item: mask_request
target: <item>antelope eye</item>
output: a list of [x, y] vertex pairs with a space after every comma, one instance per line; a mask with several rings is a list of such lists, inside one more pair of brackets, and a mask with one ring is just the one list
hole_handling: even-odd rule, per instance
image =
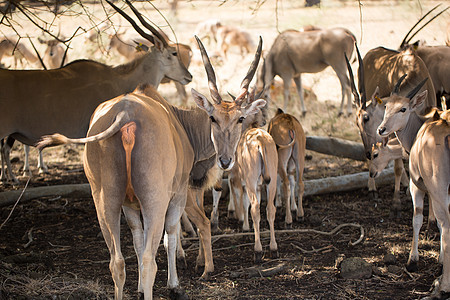
[[378, 153], [374, 153], [373, 156], [374, 159], [378, 157]]
[[406, 113], [406, 108], [404, 107], [400, 109], [400, 112], [404, 113], [405, 111]]
[[242, 123], [244, 121], [245, 117], [241, 117], [238, 119], [238, 123]]
[[173, 56], [177, 56], [179, 54], [177, 52], [173, 52], [172, 54]]
[[212, 116], [210, 116], [211, 122], [216, 123], [216, 121], [214, 117]]
[[366, 122], [368, 122], [370, 118], [369, 117], [368, 115], [364, 115], [363, 117], [363, 121]]

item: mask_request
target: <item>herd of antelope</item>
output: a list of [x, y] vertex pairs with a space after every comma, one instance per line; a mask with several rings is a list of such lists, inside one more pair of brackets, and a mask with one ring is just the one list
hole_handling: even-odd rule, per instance
[[[23, 58], [30, 64], [40, 61], [44, 70], [0, 70], [1, 83], [8, 86], [0, 96], [0, 109], [4, 112], [0, 124], [2, 143], [2, 180], [18, 181], [11, 171], [9, 155], [14, 140], [39, 149], [69, 143], [85, 144], [83, 159], [84, 170], [90, 184], [100, 227], [110, 253], [110, 269], [114, 283], [115, 299], [122, 299], [126, 275], [120, 240], [120, 220], [122, 211], [131, 230], [139, 268], [138, 293], [145, 299], [151, 299], [157, 268], [155, 258], [163, 235], [168, 258], [168, 286], [174, 299], [188, 298], [178, 281], [176, 264], [185, 261], [181, 241], [181, 224], [187, 230], [195, 223], [200, 240], [197, 266], [205, 267], [201, 279], [208, 279], [214, 269], [211, 240], [211, 228], [218, 229], [218, 204], [223, 176], [227, 175], [230, 190], [229, 213], [241, 222], [243, 230], [250, 230], [249, 209], [253, 221], [255, 262], [261, 262], [263, 255], [260, 233], [261, 191], [266, 190], [266, 209], [270, 232], [270, 254], [278, 256], [274, 225], [276, 209], [285, 206], [285, 223], [288, 228], [293, 222], [292, 211], [299, 222], [304, 218], [303, 204], [306, 137], [299, 119], [286, 112], [291, 81], [295, 81], [301, 104], [302, 116], [305, 112], [301, 74], [319, 72], [329, 66], [334, 70], [341, 84], [342, 98], [339, 114], [352, 114], [352, 93], [356, 107], [356, 121], [370, 166], [369, 190], [376, 196], [375, 179], [392, 159], [395, 163], [395, 187], [391, 214], [400, 216], [400, 184], [409, 186], [413, 205], [413, 239], [407, 267], [409, 271], [417, 270], [419, 233], [423, 219], [424, 195], [429, 195], [429, 222], [435, 221], [440, 229], [441, 245], [439, 261], [444, 267], [430, 298], [445, 299], [450, 293], [450, 114], [447, 108], [450, 91], [450, 48], [446, 46], [425, 46], [410, 42], [414, 35], [409, 32], [397, 51], [381, 47], [370, 50], [362, 59], [354, 35], [345, 28], [323, 29], [313, 26], [298, 30], [286, 30], [278, 35], [262, 60], [263, 38], [255, 45], [250, 34], [212, 19], [199, 25], [196, 30], [194, 51], [190, 46], [172, 42], [161, 30], [154, 28], [129, 1], [125, 1], [145, 29], [116, 5], [106, 0], [109, 5], [132, 25], [141, 37], [130, 40], [117, 31], [111, 34], [107, 51], [115, 51], [130, 61], [115, 68], [93, 60], [79, 60], [68, 63], [67, 50], [57, 41], [40, 41], [48, 46], [43, 60], [26, 48], [23, 42], [8, 36], [0, 42], [0, 57], [11, 54], [18, 65]], [[217, 85], [216, 74], [202, 39], [226, 59], [229, 46], [239, 46], [241, 56], [255, 51], [255, 56], [235, 96], [225, 101]], [[167, 102], [157, 91], [160, 83], [174, 81], [184, 105], [188, 98], [183, 86], [194, 79], [188, 69], [196, 48], [200, 54], [207, 76], [211, 100], [193, 88], [190, 93], [198, 108], [180, 108]], [[270, 86], [277, 74], [284, 81], [284, 106], [269, 121]], [[209, 221], [203, 208], [204, 192], [214, 189], [213, 213]], [[349, 59], [355, 54], [358, 65], [358, 89]], [[402, 162], [409, 158], [409, 178]], [[435, 7], [415, 24], [415, 28]], [[249, 87], [255, 76], [255, 87]], [[41, 155], [39, 162], [45, 170]], [[95, 34], [86, 39], [95, 40]]]

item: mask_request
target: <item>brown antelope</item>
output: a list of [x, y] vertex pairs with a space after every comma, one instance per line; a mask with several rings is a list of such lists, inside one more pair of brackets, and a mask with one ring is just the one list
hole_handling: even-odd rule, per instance
[[339, 115], [343, 114], [345, 99], [347, 103], [346, 109], [349, 116], [352, 112], [351, 93], [349, 79], [348, 79], [344, 53], [350, 56], [353, 52], [354, 44], [356, 40], [353, 34], [349, 30], [342, 28], [333, 28], [329, 29], [306, 31], [302, 32], [295, 30], [287, 30], [278, 35], [265, 59], [263, 67], [258, 77], [258, 86], [260, 89], [263, 84], [270, 85], [273, 79], [277, 75], [283, 79], [284, 85], [284, 106], [283, 110], [286, 111], [290, 96], [289, 89], [292, 78], [294, 79], [300, 99], [301, 109], [304, 116], [307, 111], [304, 104], [303, 90], [301, 80], [301, 73], [317, 73], [329, 66], [333, 68], [341, 84], [342, 98], [339, 111]]
[[[446, 299], [450, 294], [450, 167], [450, 110], [441, 113], [436, 110], [429, 119], [420, 118], [418, 114], [426, 104], [428, 90], [418, 93], [419, 85], [405, 97], [399, 95], [395, 93], [387, 99], [385, 112], [383, 120], [378, 128], [378, 132], [384, 139], [394, 132], [405, 151], [409, 153], [410, 189], [414, 206], [413, 231], [414, 236], [413, 243], [418, 243], [418, 233], [422, 224], [422, 210], [424, 197], [427, 192], [432, 204], [433, 210], [441, 230], [441, 251], [440, 260], [443, 264], [442, 276], [437, 281], [432, 298]], [[408, 269], [416, 269], [418, 258], [417, 246], [413, 244], [408, 262]]]
[[[185, 84], [191, 81], [192, 76], [178, 59], [176, 49], [168, 45], [158, 32], [146, 22], [142, 24], [154, 33], [154, 36], [145, 32], [128, 16], [124, 14], [132, 23], [134, 28], [144, 37], [152, 41], [155, 46], [148, 53], [126, 64], [115, 67], [111, 67], [91, 60], [81, 60], [73, 62], [60, 69], [50, 70], [0, 70], [0, 82], [5, 86], [13, 87], [4, 91], [0, 97], [0, 110], [5, 114], [1, 121], [0, 139], [9, 135], [27, 145], [34, 145], [42, 135], [58, 132], [71, 137], [84, 137], [88, 129], [90, 117], [98, 104], [104, 101], [133, 90], [140, 84], [150, 84], [157, 87], [165, 76]], [[9, 156], [5, 158], [9, 168], [10, 168]], [[17, 119], [18, 114], [23, 117]]]
[[[118, 51], [116, 52], [123, 56], [128, 60], [135, 59], [146, 53], [147, 49], [152, 46], [152, 43], [145, 39], [139, 38], [128, 38], [122, 33], [116, 33], [110, 36], [110, 42], [107, 50], [109, 54], [109, 52], [113, 50]], [[165, 38], [166, 42], [171, 46], [177, 49], [181, 61], [186, 68], [188, 68], [191, 62], [192, 55], [192, 51], [190, 46], [184, 44], [178, 43], [172, 43], [164, 32], [160, 30], [158, 30], [161, 36]], [[186, 106], [188, 98], [187, 94], [183, 85], [175, 81], [175, 85], [182, 104]], [[173, 81], [165, 77], [160, 83], [168, 83]]]
[[[305, 163], [306, 141], [306, 136], [300, 122], [294, 116], [285, 113], [279, 108], [277, 113], [270, 121], [268, 127], [268, 132], [272, 137], [277, 146], [278, 158], [278, 174], [281, 180], [281, 191], [282, 195], [285, 200], [285, 208], [286, 212], [285, 221], [287, 226], [291, 226], [292, 220], [291, 211], [296, 211], [296, 215], [297, 221], [301, 221], [304, 217], [303, 205], [302, 203], [304, 191], [303, 176], [303, 172]], [[296, 186], [298, 186], [298, 202], [296, 205]]]
[[[5, 56], [9, 56], [14, 58], [14, 67], [15, 69], [19, 67], [19, 63], [22, 68], [24, 68], [27, 62], [30, 66], [34, 66], [39, 61], [37, 56], [32, 53], [25, 45], [25, 44], [12, 37], [4, 37], [0, 42], [0, 61]], [[25, 58], [26, 63], [23, 62]]]
[[[362, 139], [367, 157], [370, 161], [372, 145], [381, 142], [381, 138], [377, 135], [376, 130], [383, 118], [384, 112], [383, 98], [389, 96], [392, 90], [399, 90], [401, 86], [396, 86], [400, 77], [407, 73], [407, 76], [400, 90], [405, 91], [412, 89], [422, 78], [429, 76], [428, 70], [422, 60], [410, 50], [406, 49], [400, 52], [380, 47], [370, 50], [362, 60], [358, 49], [356, 46], [359, 63], [358, 74], [359, 72], [359, 87], [361, 98], [359, 96], [352, 78], [352, 90], [355, 97], [356, 109], [356, 123]], [[399, 186], [405, 172], [402, 160], [396, 158], [394, 167], [395, 177], [395, 186]], [[395, 192], [392, 206], [391, 215], [399, 217], [401, 212], [401, 200]], [[378, 198], [374, 179], [369, 176], [369, 192], [374, 198]], [[427, 100], [427, 106], [436, 106], [435, 94], [429, 93]], [[424, 88], [426, 88], [434, 91], [433, 85], [428, 81]], [[367, 95], [371, 95], [371, 101], [367, 105]], [[349, 63], [348, 65], [350, 76], [353, 77]], [[408, 183], [403, 180], [405, 186]]]
[[273, 255], [277, 255], [277, 245], [274, 230], [274, 223], [276, 211], [274, 203], [276, 193], [277, 177], [277, 166], [278, 162], [276, 145], [269, 133], [260, 128], [250, 128], [245, 131], [240, 140], [236, 151], [237, 163], [229, 175], [230, 191], [233, 195], [234, 206], [239, 220], [243, 222], [243, 230], [248, 232], [249, 228], [248, 211], [250, 204], [255, 237], [255, 244], [254, 248], [255, 254], [254, 259], [256, 263], [261, 262], [263, 256], [262, 247], [260, 239], [260, 215], [261, 193], [261, 179], [266, 186], [267, 192], [267, 204], [266, 209], [270, 232], [270, 251]]
[[255, 47], [254, 43], [249, 33], [241, 30], [237, 28], [229, 26], [222, 25], [218, 26], [216, 34], [217, 44], [218, 49], [217, 50], [223, 57], [223, 58], [227, 59], [227, 54], [230, 48], [234, 46], [239, 48], [242, 57], [252, 52]]
[[180, 217], [184, 209], [198, 227], [206, 257], [204, 279], [213, 269], [209, 221], [199, 208], [195, 200], [195, 190], [201, 189], [210, 170], [207, 166], [214, 160], [221, 169], [230, 169], [234, 164], [234, 158], [243, 120], [248, 116], [256, 113], [267, 103], [262, 98], [246, 106], [242, 106], [247, 97], [248, 86], [255, 72], [261, 52], [262, 42], [246, 77], [242, 83], [239, 95], [234, 102], [223, 102], [217, 88], [215, 74], [203, 45], [198, 40], [204, 59], [213, 105], [203, 95], [192, 89], [194, 99], [201, 110], [183, 110], [169, 104], [150, 86], [144, 86], [132, 93], [119, 96], [100, 104], [92, 116], [87, 138], [73, 139], [57, 134], [45, 137], [39, 144], [40, 148], [50, 145], [69, 143], [85, 143], [84, 164], [86, 175], [90, 183], [100, 225], [111, 255], [110, 268], [115, 285], [115, 299], [121, 299], [125, 280], [125, 262], [120, 247], [120, 212], [122, 207], [132, 232], [139, 268], [138, 291], [144, 294], [144, 299], [152, 299], [152, 289], [157, 269], [155, 257], [163, 231], [166, 230], [165, 244], [168, 254], [168, 286], [178, 298], [186, 298], [180, 287], [176, 272], [176, 260], [175, 255]]
[[450, 74], [450, 48], [447, 46], [430, 46], [420, 45], [419, 41], [412, 44], [409, 44], [413, 37], [426, 25], [446, 11], [449, 7], [444, 9], [433, 17], [428, 22], [413, 33], [414, 28], [420, 24], [420, 22], [439, 6], [439, 4], [429, 11], [421, 18], [418, 20], [405, 36], [399, 48], [400, 49], [410, 48], [422, 59], [427, 67], [430, 74], [430, 77], [436, 93], [437, 104], [441, 106], [442, 109], [447, 109], [450, 105], [450, 76], [447, 75]]

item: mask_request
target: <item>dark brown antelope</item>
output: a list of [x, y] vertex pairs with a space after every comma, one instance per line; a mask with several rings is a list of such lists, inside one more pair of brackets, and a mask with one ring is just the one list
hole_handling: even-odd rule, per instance
[[132, 93], [123, 95], [100, 104], [92, 116], [87, 138], [73, 139], [57, 134], [43, 138], [38, 147], [68, 143], [85, 143], [84, 164], [86, 175], [90, 183], [100, 225], [111, 255], [110, 268], [115, 285], [115, 299], [121, 299], [125, 280], [125, 263], [120, 246], [120, 212], [122, 207], [132, 232], [135, 250], [138, 258], [139, 272], [138, 292], [144, 294], [144, 299], [152, 299], [152, 290], [157, 268], [155, 257], [163, 231], [167, 233], [165, 243], [168, 255], [168, 286], [177, 298], [186, 298], [184, 291], [180, 288], [176, 272], [176, 249], [180, 218], [184, 209], [198, 228], [205, 257], [204, 279], [213, 271], [210, 226], [209, 221], [197, 205], [195, 194], [204, 187], [205, 180], [212, 168], [210, 161], [215, 162], [222, 169], [231, 169], [235, 162], [235, 154], [243, 121], [247, 116], [257, 113], [261, 107], [266, 105], [265, 100], [259, 99], [244, 107], [248, 92], [248, 86], [256, 70], [262, 47], [261, 39], [254, 61], [241, 85], [239, 96], [232, 102], [223, 102], [217, 88], [215, 74], [203, 45], [197, 38], [202, 54], [214, 105], [203, 95], [192, 89], [194, 99], [201, 110], [183, 110], [169, 104], [149, 85], [141, 87]]
[[[50, 70], [8, 70], [0, 69], [0, 82], [5, 86], [13, 87], [4, 90], [0, 97], [0, 110], [5, 114], [1, 121], [0, 139], [9, 135], [27, 145], [34, 145], [42, 135], [58, 132], [71, 137], [84, 137], [88, 129], [90, 117], [97, 106], [102, 102], [127, 92], [131, 92], [140, 84], [149, 84], [157, 87], [163, 78], [167, 77], [185, 84], [191, 81], [192, 76], [182, 64], [178, 58], [176, 48], [169, 46], [157, 31], [146, 22], [144, 26], [151, 30], [153, 35], [146, 33], [128, 16], [124, 14], [142, 36], [150, 40], [155, 46], [143, 56], [121, 66], [112, 67], [90, 60], [81, 60], [73, 62], [60, 69]], [[6, 163], [10, 165], [8, 153]]]
[[[356, 39], [349, 30], [342, 28], [330, 28], [332, 29], [314, 30], [301, 32], [296, 30], [287, 30], [281, 33], [275, 40], [270, 50], [265, 59], [263, 67], [258, 77], [258, 84], [259, 90], [265, 85], [270, 85], [273, 79], [277, 75], [283, 79], [284, 85], [284, 106], [283, 110], [286, 111], [290, 96], [289, 89], [292, 79], [294, 80], [300, 100], [301, 109], [304, 116], [306, 113], [306, 109], [304, 104], [303, 91], [301, 80], [301, 73], [317, 73], [329, 66], [333, 68], [341, 84], [342, 98], [339, 111], [339, 115], [343, 114], [345, 100], [347, 101], [346, 110], [349, 116], [352, 112], [351, 93], [349, 80], [347, 74], [344, 53], [351, 57]], [[266, 98], [268, 99], [269, 95], [267, 93]]]
[[383, 120], [378, 128], [378, 132], [383, 139], [394, 133], [400, 142], [405, 151], [409, 153], [410, 189], [414, 206], [413, 229], [413, 242], [407, 267], [410, 271], [416, 269], [419, 256], [417, 249], [418, 237], [423, 218], [422, 212], [424, 197], [427, 192], [432, 204], [433, 210], [441, 230], [441, 248], [440, 261], [443, 265], [442, 275], [436, 282], [432, 295], [432, 299], [446, 299], [450, 294], [450, 171], [450, 111], [440, 112], [436, 108], [431, 115], [426, 118], [417, 115], [426, 106], [427, 90], [420, 92], [420, 85], [404, 96], [395, 93], [385, 101], [386, 108]]

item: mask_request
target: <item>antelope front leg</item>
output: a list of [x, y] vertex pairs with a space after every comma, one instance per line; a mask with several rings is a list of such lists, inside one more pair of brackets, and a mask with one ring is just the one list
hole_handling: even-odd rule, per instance
[[305, 116], [307, 111], [305, 107], [304, 100], [304, 93], [301, 80], [301, 76], [299, 75], [298, 77], [294, 77], [294, 81], [296, 85], [298, 94], [300, 99], [301, 109], [302, 113], [302, 116]]
[[257, 190], [256, 186], [251, 186], [248, 184], [246, 184], [247, 195], [250, 200], [251, 206], [251, 212], [253, 223], [255, 239], [255, 244], [254, 249], [255, 253], [254, 260], [256, 264], [262, 262], [263, 253], [262, 250], [262, 245], [260, 239], [260, 204], [257, 198]]
[[190, 220], [197, 226], [199, 233], [200, 241], [202, 244], [204, 251], [204, 257], [197, 257], [197, 267], [201, 265], [204, 260], [205, 267], [201, 279], [207, 280], [210, 274], [214, 271], [214, 267], [212, 253], [211, 241], [211, 237], [210, 220], [206, 216], [204, 212], [200, 210], [195, 199], [195, 191], [189, 188], [188, 195], [185, 209], [188, 215]]
[[417, 186], [410, 179], [410, 189], [412, 198], [414, 214], [413, 212], [413, 238], [409, 258], [406, 267], [408, 271], [413, 272], [418, 270], [417, 264], [419, 260], [418, 245], [420, 229], [422, 225], [423, 221], [423, 202], [425, 194], [423, 191], [419, 190]]
[[219, 207], [219, 203], [222, 192], [222, 190], [221, 188], [216, 190], [216, 188], [215, 186], [212, 190], [213, 198], [213, 208], [211, 214], [212, 232], [218, 232], [220, 231], [219, 224], [219, 213], [218, 211]]
[[[378, 200], [378, 193], [376, 188], [375, 179], [376, 178], [369, 177], [368, 182], [369, 198], [370, 196], [371, 200], [376, 201]], [[370, 162], [369, 163], [370, 165]]]
[[394, 192], [393, 205], [391, 209], [391, 217], [401, 218], [401, 206], [400, 191], [400, 187], [404, 170], [404, 167], [402, 159], [395, 159], [394, 162], [394, 169], [395, 179]]

